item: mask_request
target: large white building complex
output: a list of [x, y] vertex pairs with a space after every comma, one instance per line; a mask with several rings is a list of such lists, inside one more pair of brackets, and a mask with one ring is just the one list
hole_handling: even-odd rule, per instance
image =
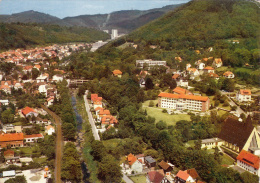
[[136, 60], [136, 67], [143, 68], [144, 68], [144, 65], [147, 64], [148, 68], [149, 69], [154, 66], [158, 65], [159, 66], [166, 66], [166, 61], [155, 61], [148, 59], [146, 60]]
[[191, 95], [181, 94], [162, 93], [161, 92], [158, 96], [158, 107], [163, 108], [169, 109], [184, 110], [186, 109], [191, 110], [201, 111], [203, 112], [208, 110], [210, 105], [210, 99], [207, 97]]

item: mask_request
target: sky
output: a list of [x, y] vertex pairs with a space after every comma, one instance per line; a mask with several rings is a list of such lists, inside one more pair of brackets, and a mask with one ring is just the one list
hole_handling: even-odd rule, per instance
[[0, 14], [2, 15], [4, 14], [9, 15], [15, 13], [19, 13], [25, 11], [32, 10], [40, 12], [45, 13], [61, 18], [72, 16], [91, 14], [101, 14], [110, 13], [114, 11], [127, 10], [146, 10], [154, 8], [159, 8], [168, 5], [185, 3], [191, 0], [0, 0]]

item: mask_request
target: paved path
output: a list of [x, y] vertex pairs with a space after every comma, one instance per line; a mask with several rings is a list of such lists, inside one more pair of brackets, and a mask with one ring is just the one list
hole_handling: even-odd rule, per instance
[[127, 183], [134, 183], [131, 179], [124, 174], [123, 175], [123, 180]]
[[241, 106], [239, 106], [235, 103], [232, 101], [230, 97], [227, 97], [230, 99], [229, 104], [232, 106], [237, 106], [236, 113], [240, 115], [239, 116], [243, 113], [247, 116], [247, 113], [243, 111], [240, 107]]
[[63, 143], [63, 139], [61, 125], [61, 121], [60, 117], [53, 112], [49, 110], [46, 106], [42, 105], [41, 107], [47, 112], [48, 112], [48, 114], [52, 116], [55, 121], [56, 127], [56, 149], [55, 166], [54, 175], [55, 179], [55, 183], [62, 183], [61, 178], [61, 167], [62, 157]]
[[88, 114], [88, 118], [92, 128], [92, 130], [94, 137], [95, 140], [100, 140], [99, 134], [98, 134], [94, 120], [92, 115], [90, 109], [87, 99], [88, 90], [87, 90], [84, 96], [83, 96], [85, 104], [85, 107]]

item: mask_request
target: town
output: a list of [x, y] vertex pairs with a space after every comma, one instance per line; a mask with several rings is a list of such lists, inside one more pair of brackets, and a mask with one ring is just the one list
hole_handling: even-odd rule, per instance
[[[69, 42], [67, 37], [62, 43], [46, 41], [43, 45], [32, 44], [22, 48], [17, 45], [8, 49], [0, 49], [0, 174], [0, 182], [7, 183], [15, 182], [26, 183], [77, 183], [81, 182], [110, 183], [194, 183], [219, 182], [242, 183], [260, 182], [260, 122], [259, 51], [256, 31], [259, 26], [254, 13], [245, 15], [245, 12], [256, 12], [259, 4], [254, 1], [221, 1], [211, 0], [206, 3], [202, 0], [189, 2], [164, 16], [127, 34], [120, 24], [109, 24], [109, 20], [113, 15], [108, 14], [106, 23], [93, 33], [91, 41], [81, 41]], [[40, 24], [14, 23], [9, 26], [33, 27], [34, 31], [43, 31]], [[54, 31], [62, 32], [57, 25], [48, 27]], [[249, 24], [243, 25], [239, 23], [240, 17]], [[80, 36], [85, 28], [81, 27], [77, 32]], [[65, 31], [72, 31], [73, 27], [65, 27]], [[221, 7], [216, 8], [217, 3], [221, 3]], [[131, 24], [125, 20], [124, 24]]]

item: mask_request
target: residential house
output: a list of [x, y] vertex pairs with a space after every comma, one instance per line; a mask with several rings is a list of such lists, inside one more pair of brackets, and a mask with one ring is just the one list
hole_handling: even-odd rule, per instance
[[175, 60], [179, 62], [182, 62], [183, 61], [181, 57], [175, 57]]
[[99, 113], [97, 117], [98, 121], [101, 121], [102, 118], [106, 116], [109, 116], [110, 118], [110, 111], [108, 110], [103, 110], [99, 111]]
[[179, 171], [176, 176], [175, 178], [175, 182], [178, 183], [193, 183], [197, 182], [192, 178], [193, 177], [189, 175], [187, 171], [185, 171], [179, 170]]
[[91, 102], [93, 103], [97, 101], [102, 101], [102, 97], [98, 97], [98, 94], [91, 94]]
[[227, 71], [222, 75], [227, 78], [231, 78], [231, 79], [235, 77], [235, 76], [232, 72], [228, 71]]
[[199, 70], [203, 70], [205, 67], [205, 63], [201, 62], [197, 64], [199, 66], [197, 66]]
[[247, 89], [240, 89], [240, 90], [236, 95], [236, 99], [240, 102], [250, 102], [251, 100], [251, 90]]
[[258, 133], [256, 129], [252, 124], [252, 121], [250, 116], [247, 117], [246, 122], [240, 122], [237, 118], [233, 116], [229, 116], [224, 122], [222, 126], [221, 130], [218, 136], [218, 138], [219, 138], [223, 140], [222, 146], [231, 150], [237, 153], [239, 153], [242, 149], [248, 151], [250, 147], [251, 148], [260, 148], [260, 139]]
[[10, 133], [6, 134], [0, 134], [0, 149], [7, 147], [9, 144], [11, 148], [18, 147], [23, 147], [24, 143], [23, 142], [24, 138], [24, 134], [22, 133]]
[[39, 71], [41, 67], [41, 66], [37, 64], [36, 66], [35, 64], [33, 68], [37, 69]]
[[188, 95], [193, 95], [193, 93], [188, 90], [177, 86], [173, 91], [174, 94], [179, 94], [179, 95], [183, 94]]
[[144, 156], [144, 161], [146, 165], [148, 168], [155, 167], [156, 165], [156, 160], [155, 160], [150, 156], [146, 156], [145, 158]]
[[0, 91], [1, 90], [8, 94], [11, 94], [11, 88], [7, 85], [1, 85], [0, 87]]
[[170, 183], [167, 179], [163, 172], [164, 171], [158, 170], [156, 171], [151, 171], [147, 173], [146, 179], [146, 183]]
[[114, 116], [108, 115], [107, 116], [103, 116], [101, 119], [101, 126], [103, 129], [106, 125], [110, 125], [113, 126], [118, 123], [118, 121]]
[[173, 169], [173, 165], [168, 163], [169, 162], [166, 162], [163, 160], [158, 164], [160, 168], [161, 167], [164, 171], [166, 173], [167, 172], [171, 172]]
[[34, 134], [30, 135], [24, 135], [24, 139], [26, 143], [32, 143], [37, 142], [38, 139], [42, 139], [45, 137], [41, 134]]
[[144, 88], [146, 83], [145, 79], [142, 77], [141, 78], [139, 81], [139, 86], [142, 88]]
[[127, 161], [130, 166], [131, 170], [131, 172], [138, 173], [142, 173], [143, 169], [143, 165], [142, 164], [134, 155], [130, 153], [127, 157]]
[[34, 121], [31, 120], [30, 123], [33, 123], [47, 126], [48, 125], [51, 123], [48, 119], [43, 119], [39, 117], [36, 117]]
[[208, 76], [211, 78], [218, 80], [219, 78], [220, 77], [216, 74], [211, 72], [212, 73], [208, 73]]
[[213, 62], [213, 67], [219, 68], [220, 67], [223, 65], [222, 59], [220, 58], [215, 58]]
[[5, 150], [3, 154], [5, 159], [6, 164], [11, 164], [20, 162], [19, 161], [20, 156], [19, 158], [19, 156], [15, 157], [15, 154], [13, 150], [9, 149], [6, 150], [6, 152]]
[[39, 91], [39, 93], [43, 94], [46, 98], [47, 96], [47, 89], [45, 84], [41, 85], [40, 85], [38, 89]]
[[47, 135], [51, 135], [56, 132], [55, 131], [55, 130], [53, 126], [49, 125], [45, 127], [45, 133], [49, 134]]
[[181, 75], [179, 74], [174, 74], [172, 77], [173, 80], [178, 81], [181, 79]]
[[54, 96], [49, 96], [51, 97], [47, 98], [47, 105], [48, 107], [52, 105], [53, 105], [54, 100]]
[[201, 111], [204, 112], [208, 110], [210, 105], [210, 100], [208, 97], [191, 95], [181, 94], [162, 93], [161, 92], [158, 96], [158, 107], [163, 108], [169, 109], [184, 110], [186, 109], [191, 110]]
[[199, 71], [195, 68], [188, 68], [187, 70], [189, 74], [190, 74], [192, 78], [194, 78], [200, 75]]
[[119, 70], [114, 70], [113, 72], [113, 76], [115, 76], [121, 78], [122, 76], [122, 72]]
[[259, 156], [253, 154], [245, 150], [242, 150], [239, 154], [236, 159], [237, 159], [237, 165], [243, 169], [249, 172], [258, 176], [260, 175], [259, 164], [260, 166], [260, 160]]
[[53, 76], [52, 81], [53, 81], [57, 83], [57, 82], [61, 82], [63, 80], [63, 76], [61, 74], [57, 74]]
[[45, 75], [40, 75], [40, 76], [36, 78], [37, 83], [44, 82], [48, 82], [49, 81], [49, 77]]
[[210, 67], [212, 66], [208, 66], [203, 69], [204, 73], [208, 74], [209, 73], [214, 73], [215, 72], [214, 68]]
[[28, 107], [26, 107], [23, 109], [21, 111], [24, 116], [27, 117], [32, 116], [30, 117], [34, 116], [37, 117], [38, 115], [37, 111], [36, 113], [35, 110], [27, 106]]

